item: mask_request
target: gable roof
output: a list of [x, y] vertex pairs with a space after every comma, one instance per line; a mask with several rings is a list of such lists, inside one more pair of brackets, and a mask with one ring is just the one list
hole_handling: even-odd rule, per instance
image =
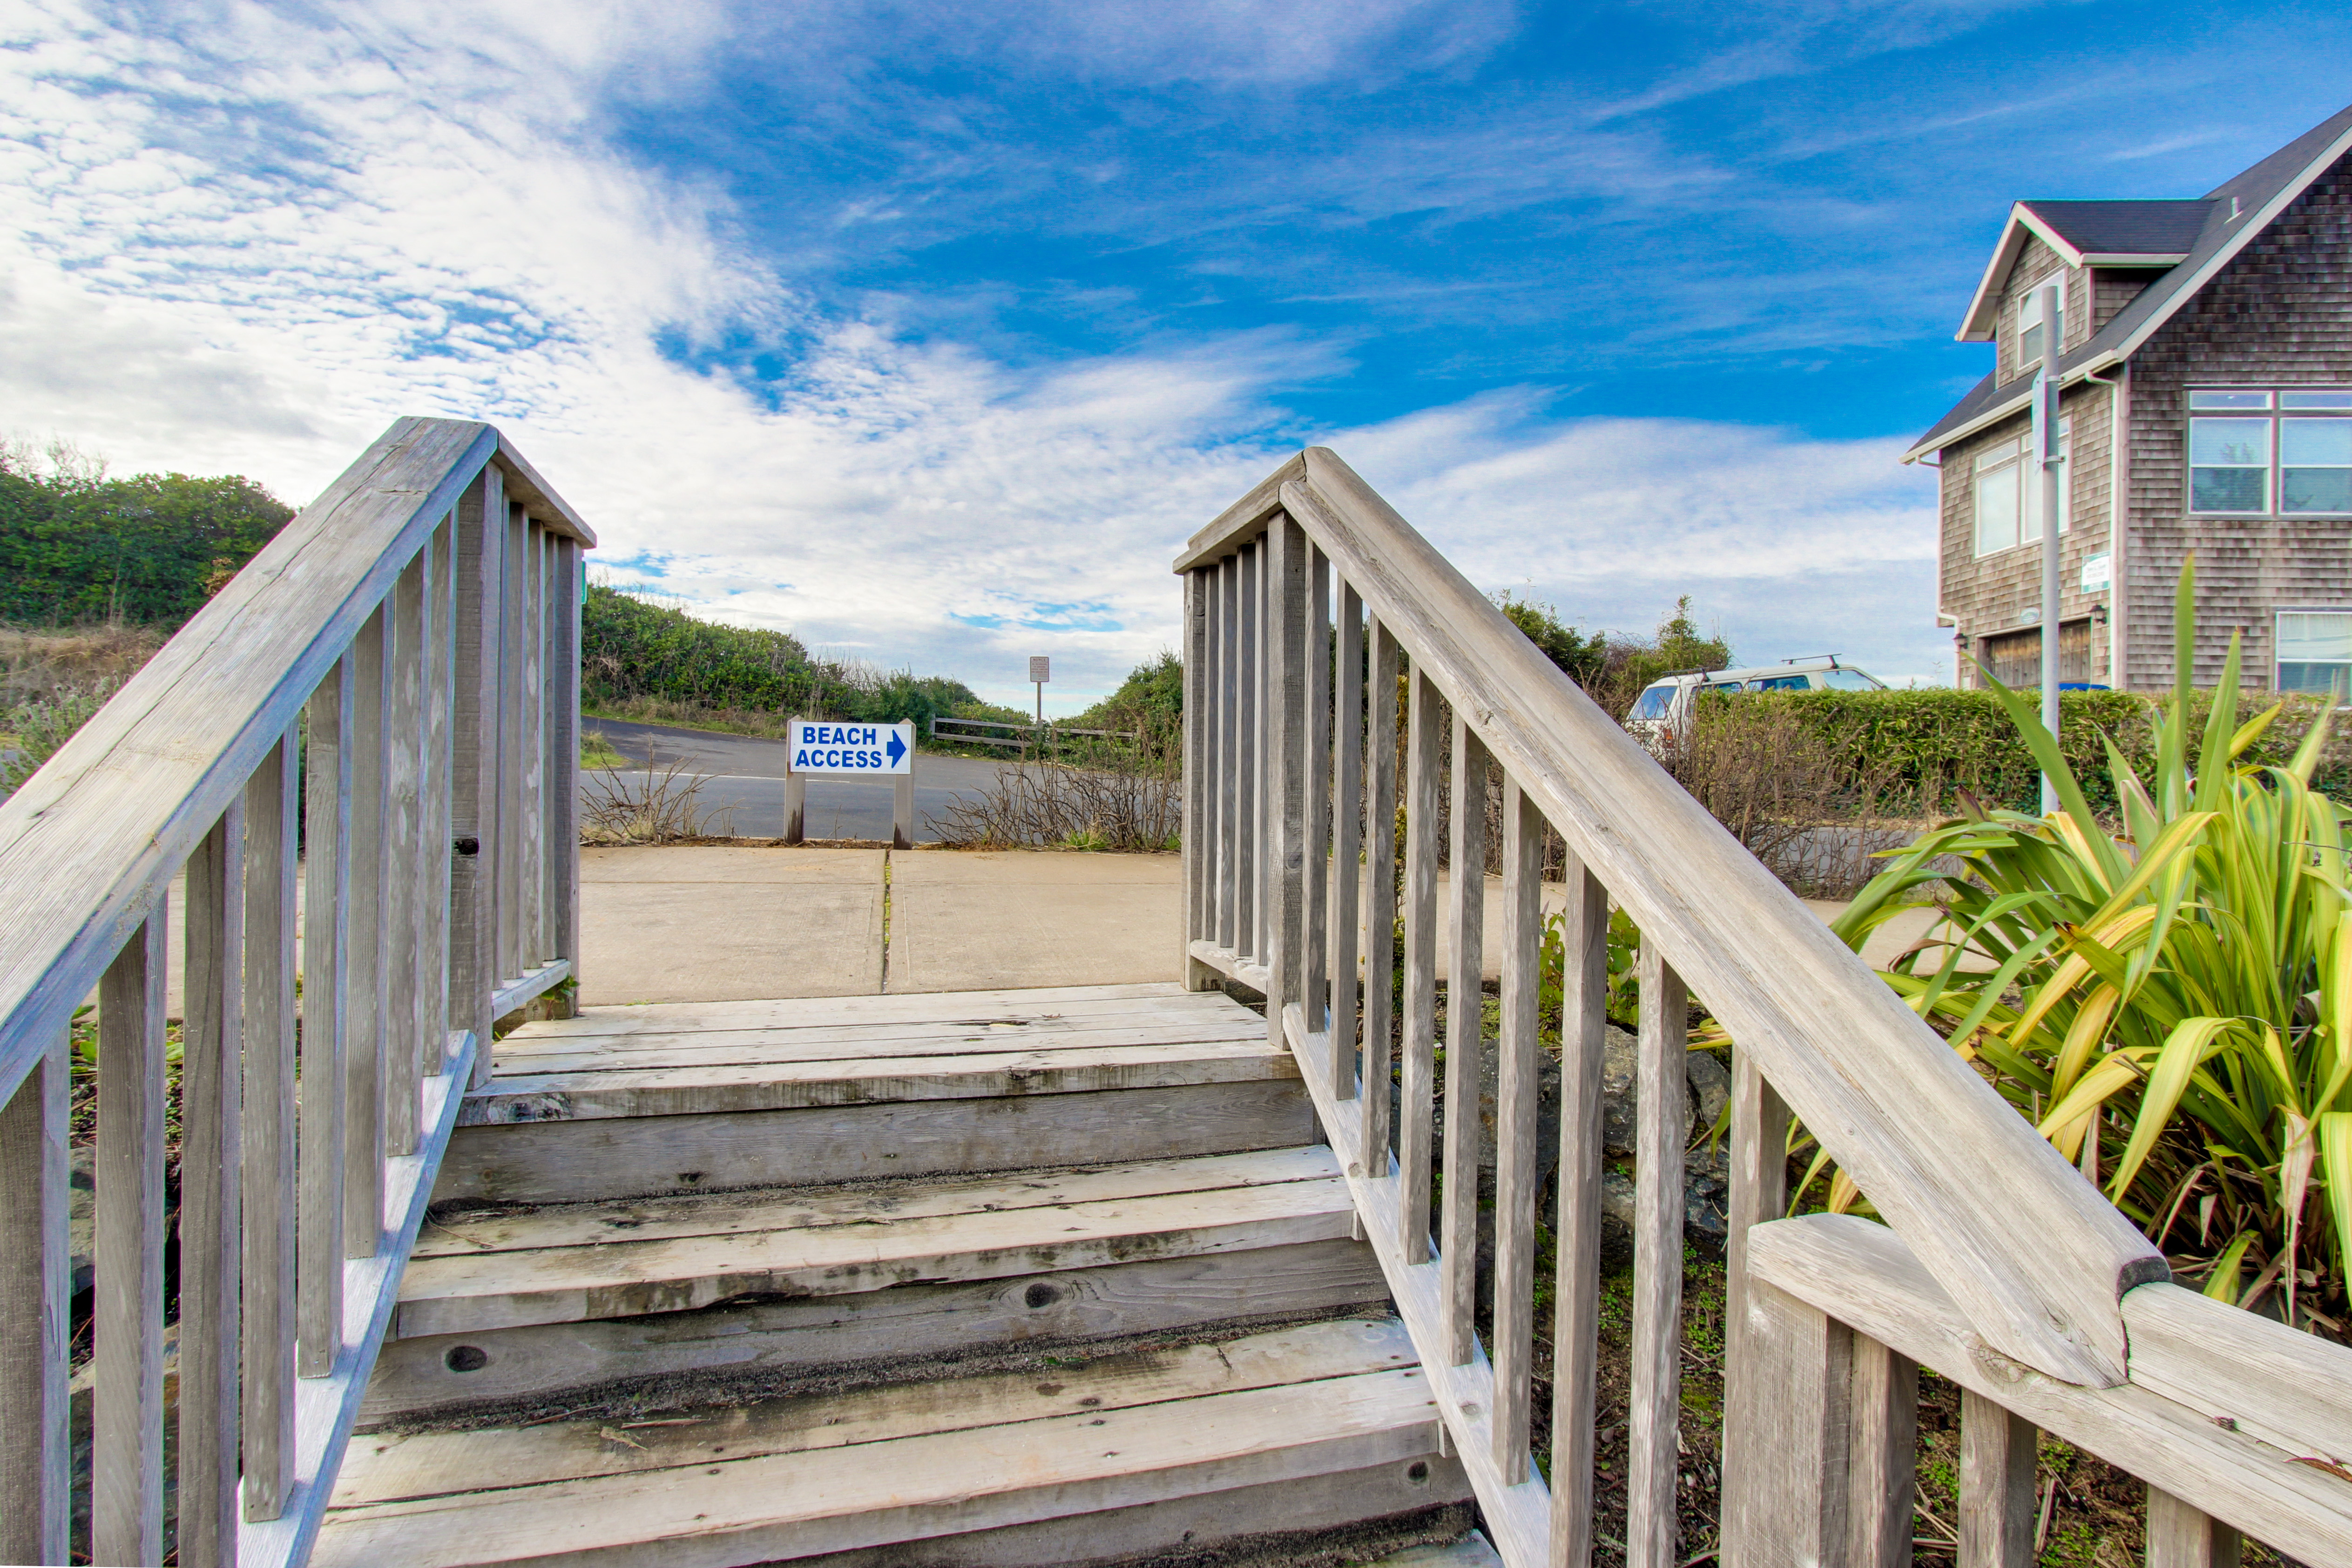
[[[2352, 149], [2352, 107], [2348, 107], [2198, 200], [2154, 202], [2021, 202], [2016, 204], [1959, 336], [1965, 341], [1990, 339], [1989, 310], [1997, 304], [1999, 288], [2029, 235], [2042, 238], [2075, 265], [2168, 267], [2088, 341], [2057, 361], [2056, 374], [2068, 384], [2123, 363], [2315, 180]], [[2024, 407], [2032, 391], [2031, 374], [1997, 386], [1990, 374], [1904, 455], [1907, 463]], [[2186, 239], [2183, 251], [2092, 248], [2093, 245], [2149, 246]]]

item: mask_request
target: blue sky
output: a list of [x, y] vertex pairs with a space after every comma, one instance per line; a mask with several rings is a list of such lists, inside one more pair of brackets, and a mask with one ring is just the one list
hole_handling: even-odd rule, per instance
[[1058, 706], [1077, 708], [1173, 636], [1176, 542], [1301, 442], [1332, 444], [1483, 585], [1546, 598], [1588, 627], [1646, 628], [1682, 593], [1750, 659], [1835, 647], [1890, 679], [1948, 679], [1949, 636], [1934, 628], [1932, 484], [1895, 457], [1984, 369], [1986, 351], [1951, 334], [2011, 198], [2198, 195], [2352, 100], [2352, 23], [2339, 6], [2112, 4], [1522, 5], [1468, 0], [575, 5], [122, 5], [17, 0], [0, 5], [0, 429], [69, 439], [122, 467], [244, 471], [307, 500], [395, 413], [450, 414], [500, 423], [604, 536], [602, 567], [729, 620], [786, 626], [839, 655], [961, 675], [991, 695], [1018, 697], [1026, 654], [1055, 656]]

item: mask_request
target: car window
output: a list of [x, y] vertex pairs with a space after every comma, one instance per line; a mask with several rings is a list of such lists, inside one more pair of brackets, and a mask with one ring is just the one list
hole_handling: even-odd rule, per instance
[[1816, 678], [1820, 685], [1832, 689], [1853, 690], [1873, 690], [1885, 689], [1883, 683], [1860, 671], [1843, 668], [1835, 668], [1822, 673]]
[[1668, 715], [1677, 689], [1670, 684], [1661, 684], [1646, 689], [1642, 694], [1630, 718], [1638, 721], [1657, 721], [1665, 719]]
[[1808, 689], [1810, 678], [1802, 674], [1759, 679], [1748, 682], [1748, 689], [1752, 691], [1793, 690]]

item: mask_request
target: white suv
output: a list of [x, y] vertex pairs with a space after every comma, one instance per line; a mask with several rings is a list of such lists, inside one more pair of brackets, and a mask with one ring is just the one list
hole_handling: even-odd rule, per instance
[[1666, 735], [1686, 733], [1697, 694], [1702, 691], [1743, 692], [1821, 689], [1885, 690], [1885, 683], [1857, 668], [1841, 665], [1834, 655], [1783, 660], [1777, 665], [1713, 671], [1687, 671], [1663, 678], [1644, 689], [1623, 718], [1626, 729], [1647, 745], [1656, 746]]

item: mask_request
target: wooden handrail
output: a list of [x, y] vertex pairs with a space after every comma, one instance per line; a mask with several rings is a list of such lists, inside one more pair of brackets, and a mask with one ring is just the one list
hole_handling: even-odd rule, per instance
[[[1772, 1334], [1776, 1297], [1747, 1277], [1746, 1236], [1786, 1208], [1786, 1140], [1793, 1113], [1854, 1179], [1992, 1352], [2071, 1386], [2113, 1387], [2127, 1375], [2123, 1295], [2169, 1272], [2157, 1250], [1647, 754], [1335, 455], [1312, 447], [1287, 461], [1191, 541], [1177, 563], [1185, 579], [1185, 965], [1189, 986], [1236, 980], [1265, 993], [1270, 1039], [1292, 1049], [1498, 1549], [1513, 1568], [1585, 1562], [1594, 1541], [1591, 1357], [1596, 1354], [1610, 903], [1640, 926], [1640, 1035], [1625, 1552], [1629, 1564], [1663, 1568], [1675, 1560], [1684, 1181], [1685, 997], [1700, 999], [1735, 1038], [1727, 1236], [1730, 1380], [1749, 1424], [1727, 1430], [1727, 1455], [1770, 1449], [1781, 1418], [1828, 1420], [1825, 1362], [1759, 1405], [1754, 1378], [1793, 1362]], [[1553, 1492], [1530, 1470], [1531, 1284], [1539, 1194], [1537, 1045], [1543, 839], [1553, 832], [1565, 847], [1556, 1299]], [[1474, 1330], [1484, 1168], [1494, 1169], [1492, 1360]], [[1498, 792], [1503, 920], [1493, 926], [1482, 893]], [[1475, 1007], [1484, 952], [1498, 961], [1500, 997]], [[1493, 1095], [1492, 1150], [1474, 1107]], [[1440, 975], [1435, 938], [1442, 921], [1453, 959]], [[1393, 1018], [1383, 974], [1402, 975]]]
[[[576, 973], [579, 551], [593, 535], [493, 428], [471, 422], [402, 419], [290, 523], [0, 808], [0, 1559], [65, 1562], [70, 1518], [87, 1516], [95, 1561], [152, 1564], [164, 1552], [165, 1001], [173, 879], [184, 869], [177, 1560], [192, 1567], [299, 1565], [315, 1540], [464, 1092], [486, 1068], [492, 1020]], [[77, 1346], [70, 1318], [67, 1121], [74, 1011], [99, 992], [90, 1481], [77, 1506], [66, 1390]]]

